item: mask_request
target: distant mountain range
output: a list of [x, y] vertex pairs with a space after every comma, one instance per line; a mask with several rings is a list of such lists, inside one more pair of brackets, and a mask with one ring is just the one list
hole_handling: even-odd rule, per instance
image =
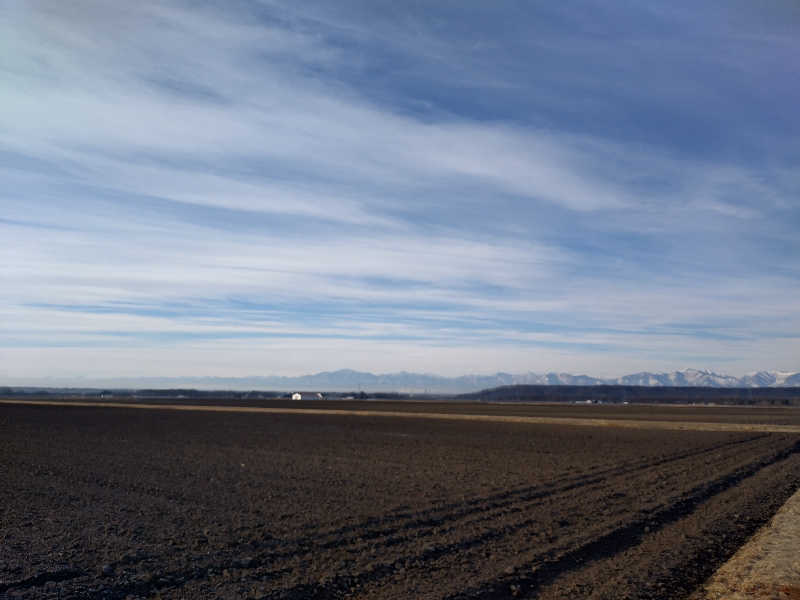
[[[616, 378], [599, 378], [590, 376], [551, 372], [542, 374], [532, 373], [521, 374], [499, 373], [491, 375], [467, 375], [452, 377], [406, 372], [378, 374], [345, 369], [293, 377], [275, 376], [232, 377], [153, 377], [94, 379], [54, 379], [39, 383], [48, 387], [71, 387], [75, 388], [104, 387], [137, 389], [148, 388], [187, 388], [224, 390], [319, 391], [346, 391], [434, 393], [457, 394], [510, 385], [621, 385], [659, 387], [671, 386], [678, 387], [758, 388], [763, 387], [800, 387], [800, 372], [761, 371], [738, 378], [705, 370], [691, 369], [662, 373], [640, 372]], [[0, 385], [15, 385], [11, 381]]]

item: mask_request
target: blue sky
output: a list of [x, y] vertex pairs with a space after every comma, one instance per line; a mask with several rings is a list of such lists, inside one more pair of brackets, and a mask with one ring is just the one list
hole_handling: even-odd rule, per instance
[[798, 3], [692, 2], [189, 2], [5, 1], [0, 12], [0, 378], [35, 383], [51, 377], [299, 374], [345, 367], [378, 372], [408, 370], [448, 374], [558, 370], [612, 376], [647, 369], [710, 368], [736, 375], [763, 368], [800, 371], [800, 24]]

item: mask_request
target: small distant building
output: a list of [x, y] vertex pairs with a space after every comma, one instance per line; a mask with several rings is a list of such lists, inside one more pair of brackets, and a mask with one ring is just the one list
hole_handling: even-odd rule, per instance
[[302, 400], [302, 394], [298, 393], [294, 393], [291, 395], [291, 399], [294, 400]]

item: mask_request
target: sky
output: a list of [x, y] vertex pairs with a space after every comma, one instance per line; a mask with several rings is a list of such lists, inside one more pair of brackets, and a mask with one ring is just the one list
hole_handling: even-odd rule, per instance
[[800, 371], [800, 7], [794, 0], [767, 2], [520, 2], [256, 1], [138, 2], [0, 0], [0, 380], [38, 384], [54, 377], [209, 376], [293, 375], [345, 368], [376, 372], [415, 371], [440, 374], [559, 371], [604, 376], [695, 367], [739, 375], [761, 369]]

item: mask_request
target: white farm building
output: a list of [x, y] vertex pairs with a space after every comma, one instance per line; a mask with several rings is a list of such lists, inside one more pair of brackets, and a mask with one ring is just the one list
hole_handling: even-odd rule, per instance
[[[305, 399], [315, 399], [320, 400], [324, 399], [323, 393], [305, 393]], [[291, 400], [303, 400], [304, 394], [297, 392], [291, 394]]]

